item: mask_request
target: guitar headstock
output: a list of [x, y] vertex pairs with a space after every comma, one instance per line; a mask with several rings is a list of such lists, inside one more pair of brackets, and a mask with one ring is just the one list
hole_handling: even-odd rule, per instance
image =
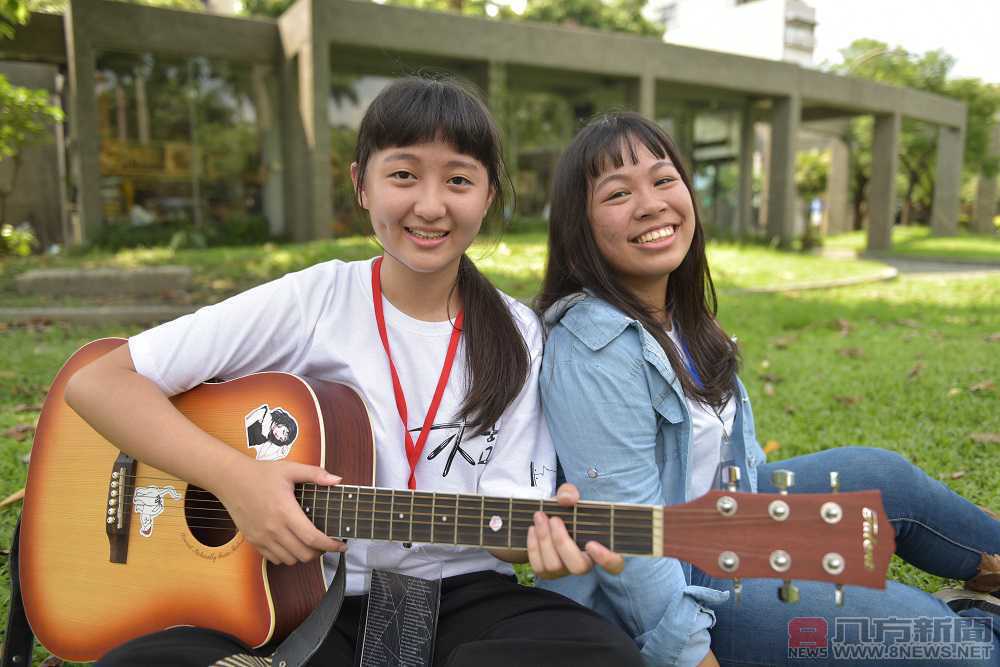
[[818, 494], [761, 494], [720, 491], [712, 491], [689, 503], [664, 508], [663, 520], [664, 554], [689, 562], [717, 578], [764, 578], [797, 579], [884, 588], [889, 562], [894, 551], [894, 530], [887, 519], [879, 491]]

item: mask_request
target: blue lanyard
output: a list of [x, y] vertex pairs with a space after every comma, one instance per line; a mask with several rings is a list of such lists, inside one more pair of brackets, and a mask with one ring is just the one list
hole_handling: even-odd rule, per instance
[[697, 370], [693, 362], [682, 333], [678, 328], [677, 335], [677, 340], [679, 341], [684, 358], [685, 365], [696, 387], [703, 389], [703, 383]]

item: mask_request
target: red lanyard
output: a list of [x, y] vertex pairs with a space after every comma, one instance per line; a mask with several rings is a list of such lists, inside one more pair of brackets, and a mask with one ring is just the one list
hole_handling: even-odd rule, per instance
[[408, 427], [408, 414], [405, 396], [392, 358], [384, 316], [380, 275], [382, 256], [374, 261], [372, 268], [372, 284], [374, 311], [381, 341], [387, 358], [391, 375], [397, 408], [403, 427], [406, 453], [410, 469], [408, 486], [411, 490], [416, 488], [415, 469], [425, 445], [449, 378], [462, 330], [463, 312], [459, 311], [454, 323], [453, 329], [446, 356], [439, 380], [417, 441], [414, 443]]

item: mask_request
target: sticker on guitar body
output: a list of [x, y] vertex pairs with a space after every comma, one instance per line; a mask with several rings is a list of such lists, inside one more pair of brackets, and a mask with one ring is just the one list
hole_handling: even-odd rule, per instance
[[287, 457], [297, 436], [298, 429], [297, 422], [293, 416], [285, 410], [279, 407], [270, 410], [268, 404], [263, 404], [245, 416], [245, 423], [247, 435], [247, 447], [255, 449], [255, 458], [259, 461], [277, 461]]
[[133, 500], [134, 511], [140, 515], [140, 535], [147, 538], [151, 536], [154, 524], [154, 519], [164, 511], [165, 507], [164, 497], [169, 496], [174, 500], [180, 500], [181, 496], [173, 486], [168, 485], [161, 488], [156, 486], [136, 487]]

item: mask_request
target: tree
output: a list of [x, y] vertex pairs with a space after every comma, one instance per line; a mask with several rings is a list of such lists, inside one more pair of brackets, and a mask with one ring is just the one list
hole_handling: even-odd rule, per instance
[[663, 38], [664, 26], [645, 19], [641, 13], [646, 0], [531, 0], [522, 16], [526, 20], [539, 21], [567, 25], [629, 33], [650, 37]]
[[12, 85], [4, 76], [0, 74], [0, 165], [8, 164], [9, 168], [7, 183], [0, 183], [0, 223], [5, 222], [7, 200], [15, 188], [23, 157], [23, 149], [29, 146], [44, 143], [47, 139], [47, 129], [52, 125], [62, 121], [63, 115], [59, 108], [50, 104], [45, 90], [34, 90]]
[[15, 26], [26, 24], [30, 16], [30, 12], [27, 0], [0, 0], [0, 38], [4, 38], [9, 39], [13, 37]]
[[[833, 68], [836, 72], [960, 99], [968, 105], [968, 112], [965, 147], [964, 178], [968, 180], [984, 170], [995, 169], [996, 159], [987, 156], [985, 146], [993, 116], [1000, 108], [1000, 87], [972, 79], [949, 80], [948, 76], [954, 65], [954, 58], [940, 49], [918, 54], [871, 39], [859, 39], [841, 52], [845, 62]], [[937, 141], [937, 128], [905, 117], [901, 125], [899, 166], [900, 188], [902, 203], [900, 217], [903, 225], [915, 219], [928, 220], [933, 196]], [[853, 120], [849, 139], [854, 170], [851, 185], [855, 214], [855, 227], [860, 228], [871, 164], [872, 120], [865, 117]]]

